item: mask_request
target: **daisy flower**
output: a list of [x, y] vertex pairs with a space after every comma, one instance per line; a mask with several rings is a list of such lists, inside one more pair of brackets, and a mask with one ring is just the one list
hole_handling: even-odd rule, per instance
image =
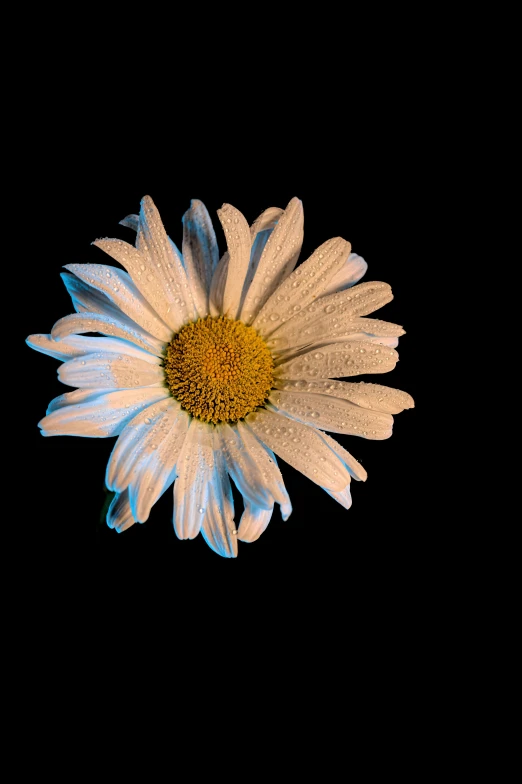
[[[347, 509], [351, 506], [350, 480], [366, 480], [366, 470], [326, 431], [378, 440], [391, 436], [394, 414], [414, 405], [406, 392], [375, 384], [335, 379], [392, 371], [398, 357], [395, 347], [404, 330], [398, 325], [366, 317], [393, 299], [389, 284], [379, 282], [358, 283], [368, 266], [342, 237], [327, 240], [296, 268], [303, 239], [302, 201], [294, 197], [285, 209], [268, 208], [249, 226], [243, 214], [227, 203], [218, 212], [228, 248], [220, 260], [215, 232], [208, 211], [197, 199], [183, 217], [182, 253], [167, 235], [152, 198], [144, 197], [139, 215], [131, 215], [120, 222], [136, 232], [135, 246], [118, 239], [100, 239], [93, 243], [120, 264], [67, 264], [62, 277], [76, 312], [57, 321], [50, 334], [31, 335], [26, 341], [32, 348], [61, 360], [58, 379], [74, 389], [52, 400], [39, 425], [44, 436], [118, 437], [107, 466], [106, 484], [115, 494], [107, 514], [107, 524], [119, 532], [148, 519], [152, 506], [173, 483], [174, 529], [179, 539], [192, 539], [201, 532], [209, 546], [221, 556], [236, 557], [239, 541], [254, 542], [267, 527], [276, 502], [285, 521], [292, 509], [275, 454], [311, 479]], [[230, 476], [241, 494], [245, 505], [237, 529]]]

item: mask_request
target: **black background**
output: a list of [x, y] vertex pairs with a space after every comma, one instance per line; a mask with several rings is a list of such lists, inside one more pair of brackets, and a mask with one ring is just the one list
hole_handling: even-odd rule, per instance
[[[241, 570], [260, 569], [267, 577], [275, 564], [287, 570], [290, 581], [294, 569], [305, 570], [312, 580], [326, 572], [337, 573], [368, 587], [411, 580], [412, 570], [422, 572], [431, 544], [426, 519], [431, 482], [426, 463], [429, 445], [426, 429], [425, 377], [422, 358], [421, 305], [430, 280], [423, 222], [423, 172], [406, 125], [369, 134], [356, 123], [332, 123], [330, 128], [280, 126], [261, 129], [229, 127], [222, 121], [216, 136], [210, 123], [195, 134], [181, 122], [164, 126], [160, 135], [140, 121], [138, 112], [130, 122], [125, 113], [109, 110], [93, 120], [86, 115], [61, 124], [50, 148], [39, 147], [32, 174], [29, 232], [32, 247], [23, 264], [26, 310], [18, 346], [23, 356], [24, 397], [23, 440], [26, 465], [22, 504], [29, 533], [44, 530], [60, 556], [74, 566], [75, 560], [87, 557], [94, 574], [108, 573], [124, 565], [137, 573], [205, 568]], [[193, 541], [178, 541], [172, 527], [172, 489], [168, 490], [153, 509], [148, 522], [116, 535], [100, 516], [105, 501], [104, 470], [115, 440], [66, 437], [42, 438], [37, 425], [52, 398], [69, 390], [56, 379], [58, 361], [25, 347], [23, 337], [35, 332], [49, 333], [55, 321], [74, 310], [58, 274], [66, 263], [105, 263], [108, 258], [90, 244], [97, 237], [115, 236], [133, 242], [133, 232], [117, 224], [125, 215], [138, 211], [142, 195], [152, 195], [169, 235], [181, 247], [181, 219], [192, 198], [202, 199], [213, 217], [221, 253], [226, 245], [215, 212], [226, 201], [240, 209], [250, 223], [266, 206], [285, 206], [293, 195], [304, 203], [305, 230], [301, 261], [328, 238], [341, 235], [370, 265], [364, 279], [390, 282], [395, 299], [374, 315], [403, 325], [407, 333], [399, 342], [400, 363], [389, 375], [356, 378], [408, 390], [417, 407], [396, 416], [393, 437], [383, 442], [334, 435], [368, 469], [368, 482], [352, 482], [353, 507], [347, 512], [320, 488], [278, 459], [293, 506], [293, 515], [283, 523], [277, 505], [268, 529], [255, 544], [239, 543], [239, 557], [232, 562], [215, 555], [200, 537]]]

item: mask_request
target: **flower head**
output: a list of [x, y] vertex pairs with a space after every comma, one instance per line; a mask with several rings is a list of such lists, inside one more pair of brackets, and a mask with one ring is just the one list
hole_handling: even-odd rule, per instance
[[[350, 479], [366, 480], [364, 468], [325, 431], [382, 440], [392, 435], [392, 415], [414, 405], [409, 394], [377, 384], [336, 380], [363, 374], [387, 372], [395, 367], [401, 326], [366, 317], [392, 299], [390, 285], [380, 282], [358, 283], [366, 271], [366, 263], [341, 236], [327, 241], [296, 269], [303, 238], [303, 211], [301, 201], [294, 197], [285, 209], [269, 208], [250, 226], [239, 211], [226, 203], [218, 212], [228, 247], [220, 260], [213, 224], [204, 205], [195, 199], [183, 218], [182, 253], [168, 237], [151, 197], [143, 198], [139, 215], [128, 216], [121, 223], [137, 232], [135, 246], [114, 238], [93, 243], [121, 265], [69, 264], [62, 276], [76, 312], [57, 321], [49, 335], [32, 335], [26, 340], [31, 347], [61, 360], [59, 379], [75, 389], [52, 400], [40, 425], [43, 435], [118, 436], [107, 467], [106, 484], [115, 494], [107, 515], [107, 524], [119, 531], [146, 521], [155, 502], [174, 483], [174, 527], [179, 539], [194, 538], [201, 531], [212, 550], [225, 557], [237, 556], [238, 540], [253, 542], [267, 528], [276, 502], [286, 520], [292, 508], [275, 454], [299, 470], [348, 509], [351, 504]], [[244, 511], [236, 529], [230, 476], [244, 499]]]

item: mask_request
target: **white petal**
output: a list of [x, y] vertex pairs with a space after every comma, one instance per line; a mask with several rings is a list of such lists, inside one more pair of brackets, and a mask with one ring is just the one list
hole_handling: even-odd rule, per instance
[[[354, 317], [349, 314], [338, 315], [329, 311], [319, 310], [319, 317], [308, 314], [308, 320], [298, 317], [288, 322], [288, 327], [277, 330], [271, 337], [268, 342], [269, 347], [278, 351], [294, 352], [304, 347], [319, 348], [322, 344], [357, 339], [367, 340], [375, 336], [386, 338], [395, 338], [406, 333], [401, 326], [380, 320]], [[398, 342], [393, 340], [385, 343], [394, 342]]]
[[109, 392], [82, 403], [74, 405], [69, 405], [55, 410], [38, 423], [44, 436], [65, 435], [72, 435], [88, 437], [104, 437], [118, 435], [129, 421], [140, 411], [169, 394], [166, 390], [158, 388], [142, 388], [121, 390]]
[[210, 216], [205, 206], [201, 201], [193, 199], [190, 208], [183, 217], [183, 256], [186, 272], [191, 288], [194, 303], [200, 317], [206, 317], [209, 312], [209, 293], [213, 274], [218, 262], [219, 256], [217, 240]]
[[168, 343], [172, 337], [172, 330], [160, 318], [145, 298], [141, 294], [129, 275], [125, 272], [109, 265], [95, 264], [70, 264], [64, 266], [86, 283], [102, 292], [122, 311], [145, 330], [158, 339]]
[[333, 451], [340, 459], [347, 469], [351, 477], [352, 477], [359, 481], [366, 481], [367, 477], [367, 472], [359, 462], [340, 444], [334, 439], [325, 433], [320, 433], [322, 439]]
[[333, 336], [306, 343], [304, 346], [301, 342], [300, 347], [281, 349], [276, 346], [276, 338], [269, 346], [274, 356], [274, 363], [276, 368], [284, 362], [304, 355], [304, 354], [317, 352], [328, 346], [354, 341], [362, 341], [392, 348], [397, 348], [399, 341], [399, 337], [379, 337], [371, 336], [365, 333], [353, 333], [340, 336]]
[[71, 334], [75, 334], [95, 332], [110, 336], [119, 337], [131, 342], [157, 356], [163, 357], [166, 344], [143, 331], [140, 327], [124, 317], [124, 321], [113, 317], [96, 313], [83, 312], [67, 316], [61, 319], [53, 326], [51, 334], [53, 339], [58, 341]]
[[292, 513], [292, 505], [274, 454], [266, 445], [259, 440], [244, 422], [238, 421], [235, 426], [248, 453], [259, 474], [259, 478], [255, 481], [266, 489], [281, 508], [281, 515], [285, 521]]
[[166, 234], [159, 213], [150, 196], [146, 196], [142, 199], [139, 219], [140, 223], [137, 239], [137, 247], [143, 253], [148, 254], [151, 262], [151, 271], [147, 274], [156, 274], [163, 282], [163, 290], [171, 309], [168, 313], [169, 323], [182, 325], [197, 318], [190, 287], [179, 250]]
[[124, 354], [131, 357], [135, 357], [156, 366], [160, 364], [161, 360], [155, 356], [125, 340], [117, 338], [95, 337], [88, 337], [81, 335], [72, 334], [58, 341], [53, 340], [50, 335], [31, 335], [26, 340], [29, 346], [36, 350], [64, 361], [68, 359], [98, 352], [118, 354]]
[[30, 347], [39, 352], [60, 360], [64, 361], [78, 355], [79, 352], [73, 347], [67, 345], [62, 342], [57, 342], [52, 339], [51, 335], [39, 334], [35, 334], [27, 337], [26, 342]]
[[391, 415], [380, 412], [364, 409], [348, 401], [319, 394], [272, 390], [269, 397], [271, 403], [279, 412], [299, 421], [322, 430], [367, 438], [371, 440], [383, 440], [388, 438], [392, 435], [393, 419]]
[[272, 516], [273, 510], [273, 506], [269, 509], [265, 509], [254, 505], [249, 501], [245, 499], [245, 508], [241, 518], [240, 526], [239, 526], [237, 538], [245, 542], [255, 542], [266, 529]]
[[349, 509], [352, 505], [352, 501], [350, 489], [350, 483], [341, 492], [337, 492], [324, 488], [328, 494], [344, 507], [345, 509]]
[[[256, 237], [263, 232], [267, 231], [272, 232], [275, 228], [278, 222], [278, 221], [285, 211], [281, 208], [275, 207], [270, 207], [263, 211], [255, 220], [250, 227], [251, 236], [253, 245]], [[260, 238], [260, 243], [262, 247], [255, 252], [259, 255], [258, 263], [261, 256], [262, 251], [266, 243], [266, 236], [264, 239]]]
[[[177, 331], [183, 324], [183, 314], [178, 308], [175, 302], [175, 287], [168, 282], [162, 273], [163, 265], [158, 266], [152, 259], [149, 253], [140, 251], [122, 240], [108, 238], [95, 240], [92, 244], [101, 249], [125, 267], [133, 282], [144, 298], [172, 331]], [[178, 259], [177, 270], [181, 276], [185, 274]], [[174, 271], [169, 275], [173, 280], [176, 274], [176, 267], [171, 267]], [[178, 293], [178, 302], [180, 298]]]
[[259, 467], [251, 456], [236, 426], [222, 423], [219, 427], [219, 436], [221, 440], [220, 448], [223, 452], [228, 472], [244, 498], [250, 500], [253, 504], [267, 509], [273, 506], [273, 497], [266, 488], [263, 475]]
[[151, 386], [151, 385], [164, 386], [165, 382], [165, 376], [162, 368], [151, 363], [123, 353], [119, 354], [104, 352], [97, 352], [68, 360], [58, 368], [58, 377], [65, 385], [84, 388], [125, 388]]
[[[130, 214], [118, 223], [129, 228], [137, 233], [135, 244], [137, 249], [148, 254], [149, 252], [143, 229], [140, 225], [140, 216], [135, 214]], [[172, 240], [168, 237], [172, 250], [183, 266], [183, 260], [180, 251]], [[146, 199], [151, 197], [145, 197]]]
[[265, 443], [287, 462], [314, 482], [326, 488], [338, 491], [342, 490], [349, 480], [349, 474], [342, 463], [326, 445], [319, 435], [313, 428], [268, 410], [260, 410], [247, 416], [245, 421], [259, 439]]
[[163, 321], [172, 331], [176, 331], [183, 323], [175, 311], [174, 304], [174, 296], [168, 297], [172, 287], [167, 288], [160, 271], [152, 261], [148, 253], [140, 251], [131, 245], [119, 239], [106, 238], [96, 240], [92, 244], [106, 253], [125, 267], [133, 282], [144, 298]]
[[285, 279], [269, 298], [256, 317], [253, 322], [253, 326], [265, 337], [271, 334], [283, 323], [291, 319], [303, 309], [309, 306], [316, 298], [320, 297], [331, 278], [344, 263], [350, 251], [350, 243], [338, 237], [327, 241], [322, 245], [304, 262]]
[[336, 292], [341, 291], [354, 285], [363, 277], [367, 270], [368, 266], [367, 262], [360, 256], [354, 253], [351, 253], [344, 265], [331, 280], [324, 293], [326, 295]]
[[209, 297], [209, 309], [210, 315], [215, 316], [221, 315], [223, 311], [223, 298], [228, 272], [229, 254], [227, 250], [220, 260], [214, 272], [211, 285]]
[[386, 373], [393, 369], [398, 359], [398, 354], [394, 349], [377, 345], [369, 341], [356, 340], [342, 343], [337, 343], [325, 346], [318, 351], [310, 351], [294, 359], [284, 361], [277, 367], [277, 377], [292, 380], [301, 379], [309, 381], [318, 378], [331, 378], [346, 377], [364, 374]]
[[123, 313], [104, 293], [89, 285], [73, 274], [69, 273], [59, 273], [71, 298], [74, 308], [77, 313], [88, 312], [98, 313], [123, 321], [129, 325], [137, 326], [135, 322]]
[[[247, 289], [256, 270], [259, 259], [266, 243], [279, 217], [283, 210], [279, 208], [268, 208], [255, 220], [250, 229], [252, 246], [247, 274], [240, 301], [240, 308], [242, 308]], [[213, 274], [209, 298], [209, 311], [212, 316], [220, 315], [223, 311], [223, 296], [227, 275], [229, 259], [228, 250], [220, 260]]]
[[377, 319], [367, 318], [356, 318], [346, 322], [346, 329], [351, 331], [346, 334], [358, 333], [358, 332], [377, 337], [399, 337], [405, 334], [403, 327], [397, 324]]
[[327, 341], [320, 341], [319, 343], [310, 345], [310, 350], [316, 347], [321, 349], [324, 345], [332, 343], [338, 343], [345, 342], [346, 339], [353, 340], [367, 341], [375, 344], [385, 346], [391, 348], [397, 348], [399, 341], [399, 337], [378, 337], [369, 335], [365, 333], [352, 333], [348, 338], [344, 337], [335, 337]]
[[237, 533], [234, 521], [234, 508], [232, 492], [226, 469], [223, 455], [219, 448], [219, 435], [215, 430], [214, 434], [214, 465], [211, 489], [208, 498], [207, 506], [201, 531], [206, 543], [219, 555], [225, 557], [236, 557], [238, 548], [237, 541]]
[[130, 214], [120, 221], [120, 225], [127, 227], [137, 232], [139, 227], [139, 216], [135, 214]]
[[[251, 239], [252, 244], [249, 264], [240, 301], [239, 311], [241, 314], [248, 291], [256, 273], [262, 255], [267, 242], [284, 210], [272, 207], [266, 210], [259, 216], [250, 227]], [[255, 306], [259, 309], [260, 302]], [[244, 320], [242, 313], [241, 320]]]
[[285, 379], [278, 379], [275, 383], [277, 389], [289, 391], [309, 392], [341, 398], [351, 402], [366, 409], [370, 409], [396, 415], [405, 409], [414, 408], [413, 398], [404, 391], [372, 383], [358, 382], [349, 382], [327, 379], [320, 379], [312, 381], [292, 381]]
[[151, 427], [148, 439], [142, 439], [139, 446], [141, 457], [131, 472], [129, 489], [131, 506], [135, 519], [142, 523], [148, 519], [151, 508], [176, 478], [176, 465], [188, 430], [190, 419], [187, 413], [181, 410], [178, 404], [172, 401], [173, 405], [167, 410], [158, 427]]
[[131, 512], [128, 493], [125, 491], [121, 494], [116, 494], [112, 500], [107, 513], [106, 520], [109, 528], [113, 528], [120, 532], [132, 526], [135, 522]]
[[96, 398], [113, 391], [113, 390], [105, 388], [106, 389], [76, 389], [71, 392], [65, 393], [51, 400], [47, 408], [46, 414], [50, 414], [54, 411], [67, 406], [94, 400]]
[[289, 203], [283, 215], [279, 216], [277, 225], [268, 238], [258, 264], [254, 269], [252, 260], [246, 282], [248, 288], [244, 301], [241, 313], [241, 320], [250, 324], [279, 284], [287, 277], [294, 268], [300, 252], [303, 240], [303, 224], [304, 220], [302, 202], [294, 197]]
[[[330, 332], [335, 333], [351, 328], [349, 323], [358, 318], [374, 311], [393, 299], [391, 288], [388, 284], [380, 282], [368, 282], [345, 291], [320, 298], [306, 308], [301, 310], [289, 321], [277, 326], [271, 336], [271, 344], [278, 349], [286, 349], [297, 345], [299, 341], [306, 340], [313, 342], [321, 336]], [[371, 320], [363, 320], [364, 324]]]
[[[106, 475], [106, 486], [111, 490], [122, 492], [130, 484], [132, 471], [140, 462], [143, 456], [143, 448], [155, 440], [151, 435], [152, 430], [156, 436], [161, 429], [180, 408], [179, 404], [170, 395], [166, 395], [146, 409], [136, 413], [121, 434], [114, 447], [107, 466]], [[149, 449], [147, 457], [151, 450]]]
[[229, 256], [226, 279], [223, 297], [223, 313], [233, 319], [237, 317], [241, 297], [250, 259], [251, 247], [251, 235], [247, 221], [241, 212], [229, 204], [224, 204], [218, 212], [218, 216], [225, 233]]
[[178, 476], [174, 484], [174, 516], [173, 521], [176, 534], [180, 539], [192, 539], [198, 536], [209, 501], [210, 486], [213, 480], [214, 462], [212, 440], [212, 427], [192, 418], [185, 440], [178, 458], [177, 469]]

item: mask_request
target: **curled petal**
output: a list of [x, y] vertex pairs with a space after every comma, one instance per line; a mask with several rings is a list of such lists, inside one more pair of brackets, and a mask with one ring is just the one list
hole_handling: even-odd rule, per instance
[[338, 492], [334, 491], [324, 488], [328, 494], [344, 507], [347, 511], [352, 505], [352, 501], [350, 489], [350, 484], [348, 484], [342, 491]]
[[241, 212], [229, 204], [224, 204], [218, 212], [218, 216], [224, 231], [228, 249], [229, 258], [226, 275], [226, 279], [223, 296], [223, 313], [233, 319], [237, 317], [241, 297], [250, 260], [251, 244], [250, 230], [247, 221]]
[[214, 230], [210, 216], [205, 206], [201, 201], [193, 199], [190, 208], [183, 217], [183, 258], [186, 271], [190, 284], [194, 303], [200, 317], [206, 317], [209, 312], [208, 302], [212, 276], [217, 265], [219, 256], [216, 236]]
[[344, 290], [351, 287], [355, 284], [363, 277], [367, 270], [368, 266], [366, 261], [360, 256], [354, 253], [351, 253], [344, 265], [331, 280], [325, 290], [324, 295], [326, 295]]
[[273, 505], [268, 509], [261, 507], [254, 506], [248, 499], [245, 502], [245, 508], [241, 518], [240, 525], [238, 531], [238, 539], [245, 542], [253, 542], [257, 540], [266, 529], [272, 516], [273, 510]]
[[115, 495], [110, 504], [106, 517], [106, 521], [109, 528], [113, 528], [119, 533], [129, 528], [135, 523], [130, 506], [129, 497], [126, 490], [123, 493]]

